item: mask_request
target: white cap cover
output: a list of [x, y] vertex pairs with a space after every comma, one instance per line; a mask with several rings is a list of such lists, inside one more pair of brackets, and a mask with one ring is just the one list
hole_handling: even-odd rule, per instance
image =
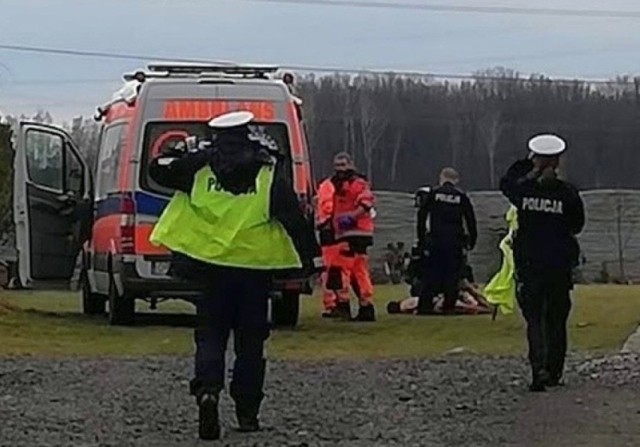
[[566, 142], [561, 138], [555, 135], [549, 134], [543, 134], [535, 137], [530, 140], [528, 145], [530, 150], [535, 154], [545, 156], [551, 156], [558, 155], [565, 151], [566, 147]]
[[254, 114], [250, 112], [246, 111], [239, 111], [235, 112], [232, 112], [221, 115], [213, 119], [208, 123], [210, 127], [217, 129], [226, 129], [245, 125], [251, 122], [254, 118]]

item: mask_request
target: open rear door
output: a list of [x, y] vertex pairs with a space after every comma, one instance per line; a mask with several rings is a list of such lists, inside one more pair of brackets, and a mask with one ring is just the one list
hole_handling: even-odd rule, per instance
[[14, 218], [16, 226], [16, 244], [18, 252], [19, 275], [23, 286], [33, 288], [68, 288], [82, 244], [90, 235], [93, 206], [93, 183], [90, 169], [69, 135], [62, 129], [37, 123], [23, 122], [20, 127], [14, 160]]

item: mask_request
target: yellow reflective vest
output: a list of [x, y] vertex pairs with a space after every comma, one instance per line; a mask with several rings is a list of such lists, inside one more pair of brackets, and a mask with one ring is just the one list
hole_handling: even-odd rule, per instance
[[301, 260], [291, 239], [280, 222], [270, 216], [271, 189], [274, 181], [275, 166], [264, 166], [257, 175], [255, 191], [247, 194], [235, 195], [221, 189], [212, 170], [207, 165], [196, 174], [191, 193], [176, 192], [159, 219], [150, 237], [150, 242], [157, 246], [162, 246], [200, 261], [221, 266], [266, 270], [278, 270], [302, 267]]

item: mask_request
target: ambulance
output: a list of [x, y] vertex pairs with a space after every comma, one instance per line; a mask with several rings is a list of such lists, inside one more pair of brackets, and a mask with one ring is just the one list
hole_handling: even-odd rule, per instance
[[[97, 161], [91, 166], [69, 134], [60, 128], [31, 122], [21, 122], [14, 162], [14, 207], [20, 280], [24, 286], [35, 289], [67, 288], [79, 256], [81, 261], [82, 310], [87, 315], [107, 314], [111, 325], [131, 325], [134, 321], [136, 300], [147, 302], [153, 310], [159, 302], [170, 299], [192, 300], [198, 295], [193, 285], [168, 276], [170, 253], [151, 244], [148, 237], [173, 192], [156, 184], [147, 173], [150, 161], [165, 149], [189, 136], [207, 137], [207, 121], [230, 111], [249, 110], [257, 117], [251, 129], [256, 138], [267, 139], [280, 150], [303, 209], [309, 214], [309, 223], [313, 226], [312, 203], [315, 190], [300, 99], [293, 95], [290, 75], [278, 80], [278, 68], [263, 66], [157, 63], [137, 72], [124, 75], [125, 84], [106, 104], [98, 108], [96, 119], [102, 123]], [[281, 273], [275, 278], [271, 312], [272, 322], [277, 326], [296, 326], [299, 313], [300, 295], [312, 293], [310, 273], [296, 270]]]

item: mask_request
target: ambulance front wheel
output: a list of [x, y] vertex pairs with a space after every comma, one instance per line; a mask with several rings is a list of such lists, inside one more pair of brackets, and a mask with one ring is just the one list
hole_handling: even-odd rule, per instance
[[300, 293], [296, 291], [283, 291], [282, 296], [272, 300], [272, 322], [274, 327], [279, 328], [295, 328], [298, 324], [300, 309]]
[[108, 298], [109, 306], [109, 324], [115, 326], [128, 326], [134, 324], [135, 310], [135, 300], [133, 297], [126, 295], [119, 295], [115, 282], [112, 277], [110, 282], [109, 291], [109, 300]]

